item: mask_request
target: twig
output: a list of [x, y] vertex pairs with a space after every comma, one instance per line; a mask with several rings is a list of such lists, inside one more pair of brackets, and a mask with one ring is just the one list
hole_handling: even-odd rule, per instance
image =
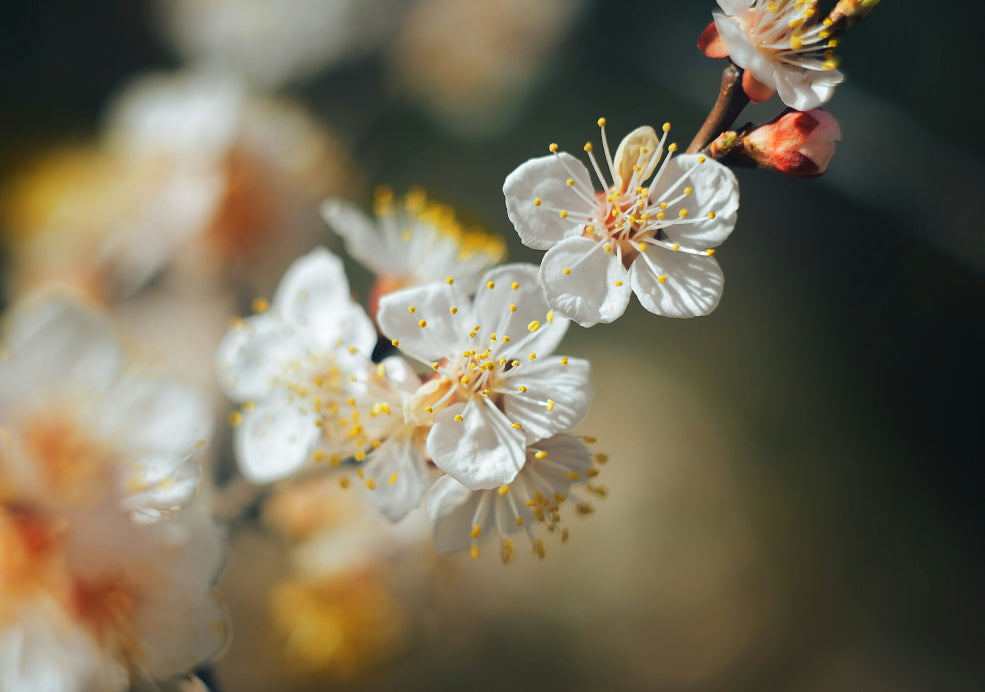
[[742, 78], [743, 70], [731, 63], [723, 72], [720, 91], [718, 98], [700, 129], [687, 149], [687, 153], [696, 153], [702, 150], [721, 133], [729, 129], [743, 109], [749, 102], [749, 98], [745, 93], [742, 87]]

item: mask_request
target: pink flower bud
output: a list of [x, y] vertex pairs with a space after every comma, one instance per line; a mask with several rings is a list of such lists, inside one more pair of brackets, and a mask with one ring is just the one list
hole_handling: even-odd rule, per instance
[[806, 112], [788, 110], [772, 121], [753, 130], [743, 138], [743, 153], [760, 167], [771, 168], [795, 177], [807, 179], [817, 177], [823, 174], [834, 155], [836, 142], [840, 141], [841, 135], [837, 120], [824, 110], [819, 108]]

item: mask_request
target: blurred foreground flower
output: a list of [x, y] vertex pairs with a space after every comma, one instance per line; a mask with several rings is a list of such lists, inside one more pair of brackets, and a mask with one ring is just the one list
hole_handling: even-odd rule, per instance
[[586, 327], [615, 320], [625, 312], [632, 291], [649, 312], [668, 317], [691, 317], [709, 314], [718, 305], [724, 281], [713, 250], [729, 236], [736, 222], [739, 195], [736, 178], [728, 168], [699, 154], [673, 157], [677, 144], [665, 145], [670, 126], [665, 124], [660, 138], [651, 127], [640, 127], [627, 135], [611, 158], [604, 128], [605, 120], [601, 120], [605, 160], [613, 182], [608, 184], [588, 142], [584, 148], [605, 192], [596, 195], [589, 170], [578, 160], [550, 145], [551, 155], [527, 161], [511, 173], [504, 184], [507, 212], [525, 246], [547, 250], [538, 273], [551, 308]]
[[237, 80], [214, 73], [180, 73], [143, 75], [124, 88], [109, 106], [101, 146], [43, 160], [31, 173], [13, 181], [5, 197], [6, 225], [14, 229], [15, 292], [52, 281], [73, 283], [103, 301], [131, 294], [167, 267], [176, 265], [210, 281], [218, 274], [251, 270], [294, 253], [318, 228], [317, 201], [344, 186], [348, 173], [339, 145], [297, 105], [287, 101], [251, 96]]
[[212, 588], [223, 558], [223, 533], [201, 509], [180, 507], [191, 502], [201, 472], [191, 458], [208, 426], [208, 415], [196, 395], [177, 383], [138, 371], [122, 341], [105, 317], [63, 295], [33, 298], [14, 307], [5, 336], [6, 359], [0, 365], [0, 689], [12, 692], [126, 690], [141, 677], [164, 678], [180, 674], [217, 653], [226, 638], [225, 614]]
[[[508, 128], [526, 97], [543, 77], [553, 54], [583, 11], [585, 3], [580, 0], [542, 0], [532, 3], [521, 0], [500, 0], [496, 2], [476, 2], [472, 0], [419, 0], [412, 4], [389, 51], [389, 64], [396, 83], [447, 129], [464, 135], [487, 134]], [[467, 31], [468, 40], [463, 40], [463, 31]]]
[[322, 216], [331, 228], [344, 239], [347, 252], [378, 276], [367, 306], [371, 316], [375, 316], [379, 298], [385, 294], [401, 288], [445, 280], [450, 275], [467, 291], [474, 291], [483, 272], [503, 259], [506, 245], [501, 238], [485, 234], [481, 229], [467, 229], [456, 220], [454, 212], [450, 207], [428, 201], [423, 190], [413, 190], [400, 202], [395, 202], [390, 188], [380, 188], [376, 194], [375, 212], [377, 219], [376, 225], [359, 209], [345, 200], [335, 199], [326, 200], [322, 206]]
[[830, 99], [835, 87], [845, 79], [838, 69], [833, 52], [838, 40], [831, 37], [830, 20], [820, 21], [816, 0], [716, 0], [725, 14], [714, 13], [714, 22], [706, 28], [697, 45], [708, 56], [714, 58], [728, 57], [744, 71], [742, 85], [750, 100], [756, 103], [765, 102], [776, 92], [787, 106], [803, 111], [818, 107]]

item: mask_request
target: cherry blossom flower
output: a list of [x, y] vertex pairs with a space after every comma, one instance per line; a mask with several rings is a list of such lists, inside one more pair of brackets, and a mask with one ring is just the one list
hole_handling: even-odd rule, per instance
[[457, 221], [451, 208], [428, 201], [422, 190], [413, 190], [401, 201], [394, 200], [390, 188], [380, 188], [376, 194], [375, 211], [377, 218], [376, 225], [354, 205], [342, 199], [327, 199], [322, 206], [323, 219], [344, 239], [347, 252], [378, 276], [370, 301], [370, 313], [374, 314], [379, 297], [397, 289], [443, 280], [452, 275], [466, 291], [474, 291], [482, 273], [503, 259], [506, 247], [501, 238], [487, 234], [478, 229], [467, 229]]
[[202, 470], [192, 459], [210, 430], [210, 413], [201, 396], [189, 387], [140, 367], [107, 317], [63, 292], [31, 296], [15, 305], [5, 327], [5, 359], [0, 362], [0, 474], [16, 481], [21, 496], [29, 495], [38, 505], [57, 507], [84, 505], [99, 500], [107, 485], [121, 488], [122, 505], [149, 520], [189, 502], [198, 485]]
[[[502, 539], [501, 555], [505, 563], [512, 557], [514, 549], [511, 535], [521, 530], [525, 531], [537, 555], [544, 557], [546, 549], [542, 540], [535, 535], [533, 528], [539, 524], [546, 525], [549, 532], [559, 534], [562, 541], [567, 541], [568, 529], [561, 526], [560, 506], [569, 499], [571, 487], [577, 483], [591, 492], [602, 494], [604, 490], [587, 482], [598, 474], [593, 462], [593, 455], [580, 439], [563, 433], [530, 445], [526, 450], [526, 463], [512, 482], [495, 489], [470, 490], [451, 476], [445, 475], [436, 481], [429, 492], [426, 506], [433, 520], [435, 545], [439, 551], [448, 552], [469, 548], [473, 558], [479, 555], [479, 542], [495, 530]], [[573, 503], [580, 514], [590, 514], [593, 510], [590, 502], [577, 500]], [[595, 459], [604, 460], [603, 454]]]
[[340, 258], [320, 247], [296, 260], [283, 276], [271, 303], [257, 300], [258, 314], [234, 322], [216, 350], [215, 363], [220, 386], [230, 398], [243, 404], [240, 412], [234, 412], [230, 419], [237, 427], [233, 441], [240, 470], [252, 482], [263, 483], [288, 476], [309, 463], [326, 459], [336, 464], [370, 444], [357, 414], [354, 419], [349, 412], [358, 410], [365, 379], [360, 377], [370, 365], [369, 357], [376, 342], [375, 328], [362, 309], [351, 300], [348, 284]]
[[27, 298], [15, 305], [7, 321], [0, 365], [0, 690], [125, 691], [139, 678], [165, 678], [185, 672], [219, 651], [225, 639], [225, 615], [212, 589], [223, 558], [221, 530], [197, 507], [185, 508], [197, 488], [201, 469], [191, 460], [208, 428], [209, 412], [195, 392], [142, 366], [106, 317], [66, 294], [54, 293]]
[[843, 75], [836, 69], [837, 61], [833, 54], [838, 40], [831, 37], [828, 19], [820, 23], [816, 0], [717, 0], [725, 14], [714, 13], [714, 21], [701, 36], [698, 46], [708, 56], [714, 58], [728, 57], [743, 70], [743, 89], [754, 103], [765, 102], [776, 92], [787, 106], [803, 112], [818, 107], [831, 98], [835, 87], [843, 81]]
[[714, 248], [726, 239], [735, 225], [738, 205], [738, 187], [734, 174], [724, 166], [699, 154], [673, 156], [677, 144], [665, 145], [670, 125], [665, 123], [661, 138], [647, 125], [632, 131], [620, 144], [613, 158], [610, 154], [602, 118], [600, 122], [607, 165], [613, 182], [608, 184], [588, 142], [584, 148], [605, 191], [596, 195], [588, 168], [552, 143], [551, 155], [526, 161], [506, 178], [504, 189], [508, 214], [525, 246], [546, 250], [539, 273], [550, 308], [586, 327], [615, 320], [625, 311], [632, 291], [648, 311], [668, 317], [690, 317], [708, 314], [719, 304], [724, 277], [714, 257]]
[[567, 321], [556, 316], [547, 306], [533, 265], [513, 264], [494, 268], [485, 274], [473, 303], [451, 277], [445, 282], [401, 290], [381, 298], [378, 320], [382, 330], [404, 353], [432, 367], [437, 373], [419, 389], [405, 407], [406, 420], [431, 425], [426, 447], [434, 464], [470, 489], [493, 488], [512, 481], [525, 463], [527, 443], [571, 429], [585, 416], [591, 396], [587, 360], [550, 355], [567, 330]]

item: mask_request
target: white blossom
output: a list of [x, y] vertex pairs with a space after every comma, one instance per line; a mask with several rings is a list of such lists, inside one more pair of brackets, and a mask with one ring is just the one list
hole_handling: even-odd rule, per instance
[[588, 142], [584, 145], [604, 192], [596, 194], [588, 168], [552, 143], [550, 156], [528, 160], [506, 178], [504, 189], [508, 214], [525, 246], [547, 250], [539, 271], [549, 307], [586, 327], [615, 320], [626, 310], [631, 290], [649, 312], [670, 317], [690, 317], [709, 314], [718, 304], [724, 281], [716, 260], [712, 256], [715, 247], [726, 239], [735, 225], [738, 205], [737, 179], [726, 167], [699, 154], [674, 156], [676, 144], [665, 145], [670, 126], [665, 123], [661, 138], [649, 127], [641, 127], [628, 134], [612, 158], [604, 132], [605, 119], [600, 119], [607, 167], [614, 182], [608, 184]]
[[[495, 530], [502, 539], [502, 559], [507, 562], [512, 556], [514, 548], [510, 535], [525, 530], [535, 552], [543, 558], [546, 550], [543, 541], [533, 532], [536, 525], [545, 525], [550, 533], [558, 533], [562, 541], [567, 540], [568, 530], [561, 526], [560, 508], [571, 496], [571, 487], [576, 483], [591, 492], [602, 493], [601, 489], [587, 483], [599, 473], [594, 466], [592, 454], [581, 440], [569, 435], [561, 434], [531, 444], [526, 450], [526, 463], [513, 481], [496, 489], [470, 490], [449, 475], [442, 476], [434, 484], [428, 494], [427, 509], [432, 518], [435, 544], [439, 551], [448, 552], [469, 548], [473, 558], [479, 555], [479, 542]], [[589, 514], [593, 511], [591, 503], [583, 500], [573, 500], [579, 514]]]
[[821, 22], [816, 0], [717, 0], [725, 14], [714, 13], [714, 21], [700, 38], [699, 47], [711, 58], [729, 57], [738, 66], [744, 68], [743, 88], [753, 102], [764, 102], [776, 92], [786, 105], [797, 110], [806, 111], [819, 107], [830, 99], [836, 86], [844, 80], [843, 75], [836, 69], [837, 61], [832, 52], [838, 40], [832, 38], [826, 20]]
[[567, 329], [567, 321], [556, 316], [547, 306], [533, 265], [515, 264], [494, 268], [484, 275], [473, 303], [450, 276], [448, 281], [397, 291], [381, 298], [378, 320], [383, 332], [406, 354], [432, 367], [436, 374], [410, 399], [404, 413], [408, 421], [431, 426], [427, 439], [427, 449], [435, 465], [471, 489], [493, 488], [513, 480], [524, 464], [527, 443], [571, 429], [585, 416], [591, 397], [587, 360], [551, 355]]

